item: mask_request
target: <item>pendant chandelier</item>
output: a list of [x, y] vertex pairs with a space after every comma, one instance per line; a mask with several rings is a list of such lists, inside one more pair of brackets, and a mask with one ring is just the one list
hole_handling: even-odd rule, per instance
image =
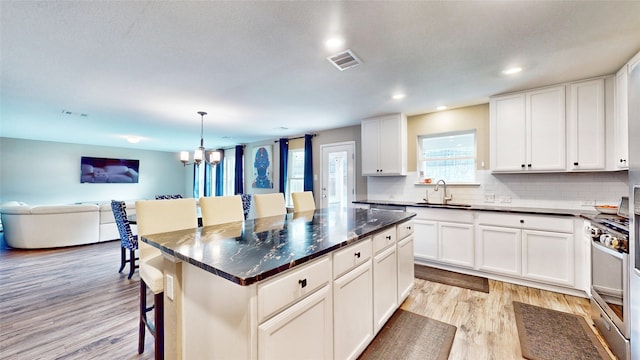
[[203, 132], [204, 115], [207, 115], [207, 112], [199, 111], [198, 113], [201, 117], [201, 131], [200, 146], [194, 152], [193, 163], [189, 163], [189, 159], [190, 157], [189, 152], [183, 150], [180, 154], [180, 160], [184, 166], [194, 164], [199, 166], [203, 160], [208, 163], [212, 165], [216, 165], [220, 162], [221, 156], [220, 151], [206, 151], [204, 147]]

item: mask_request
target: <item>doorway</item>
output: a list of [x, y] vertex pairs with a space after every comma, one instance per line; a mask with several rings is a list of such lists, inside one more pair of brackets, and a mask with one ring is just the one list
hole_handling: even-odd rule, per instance
[[324, 208], [344, 208], [349, 207], [354, 200], [355, 196], [355, 141], [349, 141], [340, 143], [326, 144], [320, 146], [322, 155], [321, 178], [321, 195], [320, 193], [321, 205]]

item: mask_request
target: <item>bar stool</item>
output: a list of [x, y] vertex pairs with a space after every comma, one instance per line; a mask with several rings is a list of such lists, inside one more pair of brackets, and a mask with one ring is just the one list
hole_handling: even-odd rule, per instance
[[[147, 328], [154, 337], [155, 359], [164, 359], [164, 260], [160, 250], [143, 242], [139, 242], [140, 256], [139, 267], [140, 279], [140, 307], [138, 354], [144, 353], [145, 332]], [[140, 237], [150, 234], [197, 228], [197, 216], [195, 199], [189, 198], [188, 199], [156, 200], [136, 201], [138, 233]], [[154, 302], [152, 306], [147, 307], [147, 288], [154, 293]], [[154, 318], [152, 322], [146, 314], [154, 309]]]
[[299, 212], [315, 210], [316, 209], [312, 191], [307, 191], [303, 192], [291, 192], [294, 208], [294, 212]]
[[[115, 221], [119, 232], [121, 243], [121, 262], [119, 272], [120, 274], [128, 262], [130, 268], [129, 270], [128, 279], [130, 279], [138, 265], [136, 264], [136, 260], [140, 260], [135, 256], [135, 252], [138, 248], [138, 238], [133, 233], [127, 217], [126, 209], [126, 205], [124, 201], [111, 200], [111, 206]], [[127, 257], [127, 251], [129, 256]]]
[[286, 215], [286, 208], [284, 200], [284, 195], [281, 193], [272, 193], [268, 194], [257, 194], [253, 195], [255, 207], [256, 207], [256, 216], [257, 218], [273, 216], [282, 215]]
[[225, 196], [203, 197], [199, 198], [203, 226], [207, 226], [239, 221], [245, 220], [242, 199], [240, 195], [234, 195], [232, 196]]

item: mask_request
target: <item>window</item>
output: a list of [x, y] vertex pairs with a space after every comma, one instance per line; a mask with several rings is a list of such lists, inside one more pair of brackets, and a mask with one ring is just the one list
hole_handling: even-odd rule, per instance
[[227, 196], [236, 194], [235, 193], [235, 152], [234, 148], [229, 150], [225, 150], [223, 160], [224, 163], [223, 168], [223, 195]]
[[300, 148], [298, 149], [290, 149], [288, 155], [288, 166], [287, 168], [288, 176], [286, 188], [287, 193], [286, 196], [286, 205], [292, 207], [293, 205], [291, 194], [293, 192], [299, 192], [304, 191], [304, 154], [305, 156], [304, 148]]
[[476, 158], [476, 133], [474, 129], [472, 131], [445, 133], [419, 136], [418, 140], [420, 151], [420, 156], [418, 168], [424, 178], [430, 178], [434, 181], [442, 179], [449, 183], [468, 183], [475, 182]]

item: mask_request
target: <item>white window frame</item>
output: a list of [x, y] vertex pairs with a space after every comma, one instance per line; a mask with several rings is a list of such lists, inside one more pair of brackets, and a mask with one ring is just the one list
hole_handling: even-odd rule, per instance
[[[296, 154], [301, 154], [303, 161], [303, 167], [304, 165], [304, 156], [305, 152], [304, 148], [297, 148], [288, 150], [287, 178], [286, 185], [286, 206], [293, 207], [293, 205], [291, 193], [297, 191], [303, 191], [304, 187], [304, 169], [301, 176], [292, 176], [293, 172], [291, 171], [293, 168], [293, 159]], [[292, 181], [296, 182], [300, 181], [302, 183], [302, 187], [297, 187], [293, 190]]]
[[[424, 178], [431, 178], [433, 182], [443, 178], [447, 183], [458, 184], [475, 184], [476, 180], [477, 160], [477, 131], [474, 129], [470, 130], [458, 131], [451, 132], [432, 134], [418, 135], [418, 154], [417, 169], [421, 179]], [[449, 156], [425, 158], [423, 147], [423, 140], [429, 138], [443, 138], [460, 135], [465, 135], [467, 134], [473, 134], [474, 141], [473, 150], [474, 148], [473, 155], [467, 156]], [[427, 167], [427, 161], [437, 161], [439, 160], [473, 160], [473, 168], [471, 169], [472, 177], [471, 179], [447, 179], [446, 177], [434, 174], [429, 174]]]
[[234, 195], [235, 191], [235, 149], [224, 150], [223, 165], [223, 195], [225, 196]]

